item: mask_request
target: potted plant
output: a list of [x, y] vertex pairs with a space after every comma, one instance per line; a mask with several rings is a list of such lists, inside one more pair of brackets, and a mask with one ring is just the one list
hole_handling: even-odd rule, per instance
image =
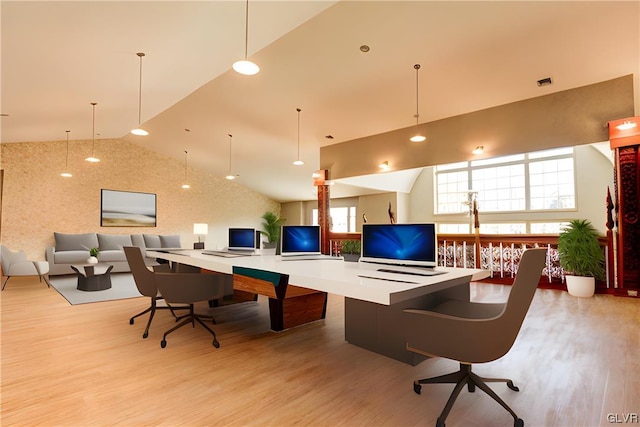
[[281, 218], [271, 211], [268, 211], [263, 214], [261, 218], [263, 219], [262, 226], [263, 230], [260, 232], [267, 237], [267, 241], [263, 245], [264, 249], [271, 248], [275, 248], [277, 242], [280, 235], [281, 226], [285, 220]]
[[99, 262], [98, 261], [97, 257], [99, 253], [99, 249], [95, 247], [89, 250], [90, 257], [87, 259], [87, 263], [92, 264], [96, 264]]
[[361, 245], [359, 240], [343, 240], [342, 243], [341, 255], [342, 255], [345, 261], [353, 262], [357, 262], [359, 260], [361, 252]]
[[560, 265], [564, 269], [568, 292], [573, 296], [584, 297], [592, 297], [595, 291], [595, 279], [603, 280], [605, 275], [604, 266], [604, 255], [598, 241], [598, 232], [589, 221], [585, 220], [574, 219], [565, 227], [560, 232], [558, 240], [558, 249]]

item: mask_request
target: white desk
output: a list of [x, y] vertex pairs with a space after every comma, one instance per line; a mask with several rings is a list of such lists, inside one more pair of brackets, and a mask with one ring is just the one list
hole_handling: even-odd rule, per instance
[[447, 273], [434, 276], [409, 276], [390, 273], [382, 275], [392, 280], [401, 279], [411, 283], [407, 283], [360, 277], [374, 274], [381, 275], [376, 270], [384, 266], [379, 265], [345, 262], [341, 260], [284, 260], [274, 255], [259, 255], [228, 258], [204, 254], [198, 250], [185, 250], [178, 252], [147, 251], [147, 256], [227, 274], [233, 274], [233, 267], [243, 267], [288, 275], [290, 284], [325, 293], [345, 296], [345, 339], [351, 343], [412, 364], [417, 363], [413, 353], [407, 352], [403, 335], [402, 310], [406, 308], [425, 308], [436, 304], [444, 298], [469, 299], [469, 281], [488, 277], [489, 272], [484, 270], [437, 267]]

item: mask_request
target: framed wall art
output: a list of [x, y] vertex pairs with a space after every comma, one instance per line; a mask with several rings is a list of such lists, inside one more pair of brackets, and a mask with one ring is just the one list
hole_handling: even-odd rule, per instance
[[101, 226], [106, 227], [154, 227], [157, 225], [156, 218], [156, 211], [157, 207], [156, 194], [150, 193], [122, 191], [103, 189], [101, 191]]

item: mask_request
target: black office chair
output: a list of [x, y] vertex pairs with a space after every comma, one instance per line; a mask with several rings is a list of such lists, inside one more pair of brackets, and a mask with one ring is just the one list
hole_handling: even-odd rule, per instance
[[436, 427], [444, 427], [446, 419], [457, 397], [466, 384], [469, 392], [474, 392], [476, 386], [493, 398], [514, 417], [514, 427], [521, 427], [525, 424], [508, 405], [485, 383], [490, 382], [504, 382], [511, 390], [519, 391], [510, 379], [482, 378], [471, 371], [471, 363], [484, 363], [498, 359], [508, 352], [515, 340], [529, 308], [539, 281], [546, 257], [546, 249], [529, 249], [523, 252], [516, 277], [506, 303], [493, 304], [454, 300], [448, 300], [428, 310], [416, 309], [404, 310], [411, 326], [408, 332], [407, 350], [431, 357], [443, 357], [460, 362], [460, 369], [456, 372], [436, 377], [414, 381], [414, 392], [421, 394], [421, 384], [452, 383], [456, 385], [436, 423]]
[[[144, 261], [140, 247], [123, 247], [125, 254], [127, 260], [134, 278], [135, 283], [138, 290], [142, 295], [150, 298], [150, 306], [141, 312], [131, 317], [129, 322], [132, 326], [136, 318], [150, 312], [150, 315], [146, 327], [143, 334], [143, 338], [147, 338], [148, 336], [151, 323], [155, 314], [156, 309], [169, 309], [175, 318], [177, 318], [173, 310], [176, 309], [185, 309], [189, 307], [158, 306], [157, 301], [164, 299], [158, 290], [156, 283], [157, 272], [150, 271]], [[162, 265], [158, 267], [160, 271], [168, 270], [167, 265]]]

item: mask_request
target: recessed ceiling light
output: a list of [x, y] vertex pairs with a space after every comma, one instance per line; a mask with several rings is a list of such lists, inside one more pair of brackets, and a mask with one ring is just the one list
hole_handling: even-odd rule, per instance
[[328, 139], [334, 139], [334, 138], [333, 136], [329, 134], [330, 135], [326, 135], [325, 138]]
[[478, 155], [483, 153], [484, 151], [484, 146], [477, 146], [473, 151], [472, 149], [472, 154]]
[[370, 51], [370, 47], [367, 45], [361, 45], [360, 47], [360, 51], [364, 53], [366, 53]]

